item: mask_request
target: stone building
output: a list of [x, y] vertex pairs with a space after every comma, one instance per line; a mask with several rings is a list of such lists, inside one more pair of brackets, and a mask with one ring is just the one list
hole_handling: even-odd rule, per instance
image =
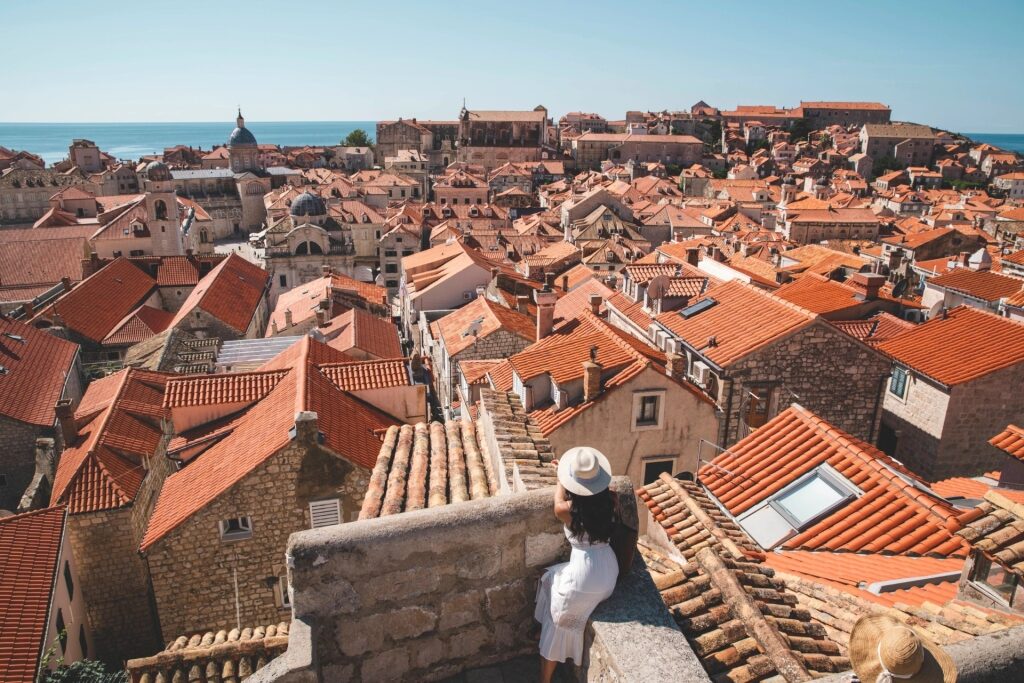
[[326, 321], [332, 320], [349, 309], [355, 308], [365, 310], [377, 316], [387, 316], [390, 312], [385, 290], [371, 283], [361, 282], [332, 271], [326, 265], [322, 271], [322, 276], [303, 285], [299, 285], [279, 295], [272, 311], [265, 335], [269, 336], [304, 334], [316, 327], [322, 327]]
[[0, 227], [30, 227], [49, 210], [51, 196], [63, 189], [75, 185], [88, 192], [96, 193], [98, 189], [95, 184], [89, 181], [85, 173], [77, 169], [61, 172], [55, 170], [27, 169], [14, 168], [0, 175]]
[[398, 421], [336, 386], [325, 367], [349, 361], [345, 355], [306, 336], [254, 372], [180, 378], [169, 382], [166, 403], [176, 434], [169, 453], [183, 464], [164, 484], [140, 546], [150, 573], [161, 630], [165, 634], [214, 630], [239, 618], [245, 623], [277, 623], [289, 613], [284, 552], [289, 535], [296, 531], [356, 519], [381, 441], [377, 434]]
[[783, 234], [785, 238], [799, 244], [807, 244], [830, 240], [877, 240], [881, 224], [877, 216], [870, 209], [856, 208], [828, 208], [826, 209], [787, 210], [783, 219]]
[[802, 112], [803, 118], [810, 126], [810, 130], [822, 130], [832, 125], [849, 126], [862, 126], [869, 123], [878, 124], [886, 124], [890, 122], [891, 110], [888, 106], [875, 102], [801, 101], [799, 108]]
[[451, 241], [401, 259], [402, 274], [399, 292], [403, 330], [407, 338], [412, 337], [411, 331], [419, 322], [422, 312], [455, 309], [471, 301], [476, 295], [476, 287], [487, 285], [491, 280], [491, 264], [480, 253], [456, 240]]
[[398, 157], [404, 149], [414, 151], [426, 158], [429, 170], [434, 171], [443, 170], [456, 160], [456, 143], [459, 135], [460, 121], [419, 121], [415, 118], [409, 119], [400, 118], [396, 121], [378, 121], [376, 128], [375, 149], [378, 158]]
[[472, 204], [481, 205], [489, 203], [490, 189], [485, 180], [463, 170], [459, 170], [444, 176], [433, 185], [434, 200], [441, 206], [452, 205], [467, 205]]
[[[0, 316], [0, 437], [0, 509], [12, 512], [45, 504], [52, 482], [54, 449], [58, 454], [63, 445], [63, 437], [53, 408], [59, 401], [66, 400], [73, 404], [78, 402], [82, 392], [81, 369], [78, 346], [56, 336], [17, 321]], [[41, 449], [40, 439], [48, 442]]]
[[573, 140], [572, 146], [577, 165], [582, 168], [599, 168], [602, 161], [609, 160], [616, 164], [624, 164], [630, 160], [637, 162], [657, 162], [687, 167], [700, 162], [703, 155], [704, 143], [698, 138], [688, 135], [661, 135], [626, 133], [586, 133]]
[[1001, 454], [987, 443], [989, 437], [1024, 414], [1024, 395], [1020, 390], [1024, 377], [1024, 325], [976, 308], [962, 306], [944, 313], [879, 345], [879, 349], [893, 358], [891, 374], [885, 388], [880, 446], [916, 472], [932, 481], [955, 475], [975, 476], [990, 470], [1002, 460]]
[[50, 504], [68, 506], [68, 533], [97, 646], [96, 657], [110, 662], [144, 654], [160, 646], [162, 638], [153, 609], [147, 570], [137, 548], [164, 480], [173, 469], [173, 462], [164, 456], [170, 435], [163, 420], [164, 389], [170, 375], [131, 368], [92, 382], [74, 413], [63, 415], [61, 427], [67, 444], [58, 465]]
[[464, 106], [460, 112], [456, 160], [482, 166], [488, 171], [509, 162], [539, 161], [554, 152], [548, 137], [550, 123], [546, 108], [539, 106], [529, 111], [497, 111], [469, 110]]
[[260, 267], [233, 252], [202, 278], [181, 305], [168, 327], [182, 330], [201, 338], [215, 337], [224, 340], [245, 338], [250, 339], [262, 337], [266, 328], [269, 308], [268, 293], [270, 286], [270, 275]]
[[716, 403], [718, 423], [717, 445], [726, 448], [796, 402], [867, 442], [877, 439], [884, 379], [889, 374], [889, 362], [883, 354], [836, 329], [821, 316], [737, 280], [710, 288], [706, 294], [682, 309], [657, 315], [649, 332], [656, 347], [681, 355], [687, 378]]
[[907, 124], [886, 124], [866, 123], [860, 130], [860, 152], [869, 156], [876, 161], [889, 157], [894, 158], [903, 166], [930, 166], [936, 145], [936, 137], [932, 129], [926, 126]]

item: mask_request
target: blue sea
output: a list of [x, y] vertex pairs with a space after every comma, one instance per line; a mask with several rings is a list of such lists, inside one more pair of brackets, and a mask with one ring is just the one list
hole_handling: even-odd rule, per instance
[[[91, 139], [104, 151], [120, 159], [137, 159], [144, 155], [162, 152], [164, 148], [180, 144], [210, 149], [217, 145], [224, 144], [235, 125], [233, 119], [225, 122], [154, 123], [0, 123], [0, 145], [15, 150], [26, 150], [40, 156], [50, 165], [67, 157], [68, 147], [74, 138]], [[361, 128], [372, 138], [375, 134], [376, 121], [303, 122], [270, 122], [246, 121], [246, 126], [254, 135], [258, 142], [284, 146], [317, 145], [336, 145], [352, 131]]]
[[990, 144], [1006, 150], [1024, 154], [1024, 134], [1007, 134], [985, 133], [963, 133], [968, 137], [976, 141]]

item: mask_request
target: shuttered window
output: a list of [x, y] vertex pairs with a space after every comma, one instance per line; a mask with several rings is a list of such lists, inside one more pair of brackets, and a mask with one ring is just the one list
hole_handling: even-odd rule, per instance
[[340, 499], [330, 499], [311, 502], [309, 506], [310, 508], [311, 528], [316, 528], [341, 524]]

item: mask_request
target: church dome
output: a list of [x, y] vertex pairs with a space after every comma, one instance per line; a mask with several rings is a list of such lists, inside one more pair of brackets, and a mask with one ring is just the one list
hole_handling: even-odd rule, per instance
[[295, 216], [313, 216], [326, 215], [327, 211], [326, 205], [320, 197], [309, 192], [304, 192], [294, 199], [290, 208], [290, 215]]
[[146, 166], [146, 177], [151, 181], [168, 181], [172, 180], [171, 172], [168, 166], [164, 163], [160, 161], [153, 161]]
[[239, 110], [235, 128], [230, 135], [227, 144], [229, 148], [242, 145], [249, 145], [256, 146], [257, 142], [254, 136], [245, 126], [244, 118]]

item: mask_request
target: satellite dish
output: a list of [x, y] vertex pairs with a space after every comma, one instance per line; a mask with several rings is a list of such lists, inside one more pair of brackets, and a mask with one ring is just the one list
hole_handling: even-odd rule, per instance
[[944, 308], [944, 301], [937, 301], [929, 310], [928, 319], [933, 319], [939, 316], [942, 312]]
[[647, 289], [647, 296], [651, 299], [661, 299], [666, 296], [670, 283], [670, 278], [666, 275], [658, 275], [649, 282]]
[[901, 298], [906, 291], [908, 286], [908, 280], [902, 278], [893, 288], [893, 296], [896, 298]]

